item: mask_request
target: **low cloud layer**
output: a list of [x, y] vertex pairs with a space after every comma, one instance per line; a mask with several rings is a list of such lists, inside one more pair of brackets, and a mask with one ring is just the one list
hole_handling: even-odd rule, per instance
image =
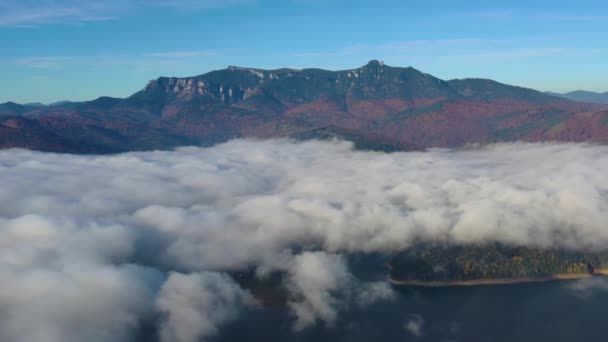
[[156, 326], [159, 340], [194, 341], [213, 338], [221, 327], [236, 318], [241, 309], [256, 302], [224, 272], [254, 268], [261, 277], [276, 270], [286, 273], [285, 285], [296, 330], [320, 323], [330, 325], [353, 304], [362, 307], [395, 295], [385, 283], [360, 283], [349, 271], [346, 256], [350, 253], [388, 253], [402, 250], [418, 241], [465, 243], [496, 241], [513, 244], [578, 248], [600, 248], [608, 244], [608, 181], [604, 171], [608, 169], [608, 147], [587, 145], [512, 144], [458, 151], [439, 150], [390, 154], [356, 151], [346, 142], [234, 141], [211, 148], [184, 148], [171, 152], [146, 152], [107, 156], [74, 156], [15, 150], [0, 151], [0, 269], [0, 341], [129, 341], [140, 337], [142, 326]]
[[321, 321], [331, 324], [336, 320], [337, 315], [336, 308], [337, 300], [332, 296], [332, 292], [347, 288], [351, 282], [352, 277], [341, 257], [320, 252], [309, 252], [296, 256], [290, 268], [291, 274], [290, 287], [294, 289], [293, 293], [298, 298], [289, 302], [290, 308], [295, 312], [297, 319], [294, 328], [300, 330]]
[[196, 342], [202, 338], [216, 335], [221, 324], [235, 319], [243, 305], [252, 299], [226, 275], [216, 273], [206, 272], [206, 273], [186, 275], [172, 272], [161, 290], [157, 303], [158, 310], [163, 313], [164, 321], [160, 329], [161, 342]]
[[419, 338], [423, 336], [424, 335], [423, 331], [424, 325], [424, 318], [420, 315], [415, 314], [417, 315], [412, 315], [406, 322], [404, 327], [410, 334], [417, 338]]

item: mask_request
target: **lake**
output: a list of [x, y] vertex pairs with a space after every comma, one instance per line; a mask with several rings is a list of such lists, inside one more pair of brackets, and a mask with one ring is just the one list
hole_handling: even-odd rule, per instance
[[322, 325], [297, 333], [291, 330], [293, 319], [286, 311], [278, 309], [256, 309], [243, 314], [238, 321], [224, 328], [217, 341], [348, 341], [470, 341], [606, 341], [606, 307], [608, 303], [608, 286], [605, 279], [571, 281], [457, 288], [397, 288], [398, 294], [396, 300], [377, 304], [366, 309], [343, 310], [337, 323], [330, 328]]

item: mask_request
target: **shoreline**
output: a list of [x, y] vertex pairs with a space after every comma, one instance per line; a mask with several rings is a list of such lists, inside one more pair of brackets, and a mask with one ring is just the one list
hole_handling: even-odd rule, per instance
[[389, 275], [387, 280], [391, 285], [398, 286], [425, 287], [465, 287], [491, 285], [504, 285], [530, 283], [537, 283], [557, 281], [565, 281], [570, 280], [587, 279], [599, 276], [608, 276], [608, 269], [600, 269], [602, 270], [597, 270], [593, 273], [582, 273], [560, 274], [550, 276], [534, 278], [507, 278], [485, 279], [480, 279], [456, 281], [431, 281], [409, 280], [398, 280], [394, 279]]

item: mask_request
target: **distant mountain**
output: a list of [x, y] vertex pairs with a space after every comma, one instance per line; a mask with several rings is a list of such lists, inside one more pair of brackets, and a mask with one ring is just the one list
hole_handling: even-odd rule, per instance
[[608, 92], [600, 93], [580, 90], [561, 94], [559, 93], [547, 92], [549, 95], [561, 97], [574, 101], [591, 103], [604, 104], [608, 104]]
[[30, 103], [24, 104], [24, 106], [35, 107], [45, 107], [46, 105], [42, 103], [38, 102], [34, 102], [36, 103]]
[[23, 148], [42, 151], [80, 153], [84, 154], [93, 153], [106, 153], [119, 152], [101, 144], [97, 145], [93, 142], [79, 141], [74, 141], [63, 137], [52, 130], [32, 120], [17, 116], [0, 119], [0, 146], [3, 148]]
[[59, 102], [55, 102], [48, 105], [49, 106], [57, 106], [68, 105], [74, 102], [68, 101], [57, 101]]
[[[266, 70], [251, 68], [233, 67], [187, 78], [163, 77], [150, 81], [145, 88], [125, 99], [102, 97], [92, 101], [59, 103], [49, 106], [24, 106], [13, 103], [0, 104], [0, 117], [21, 117], [66, 142], [64, 146], [54, 150], [81, 153], [75, 146], [87, 146], [87, 152], [146, 150], [194, 144], [206, 146], [234, 138], [266, 138], [287, 137], [305, 139], [338, 137], [354, 141], [359, 147], [387, 150], [407, 150], [431, 147], [454, 147], [469, 143], [485, 143], [520, 140], [533, 141], [558, 140], [608, 142], [607, 112], [608, 106], [575, 102], [533, 90], [482, 79], [443, 80], [412, 68], [391, 67], [375, 60], [359, 68], [340, 71], [313, 69], [286, 69]], [[37, 136], [35, 145], [13, 138], [10, 143], [0, 141], [0, 147], [20, 147], [44, 149], [44, 136]]]
[[30, 110], [32, 110], [33, 107], [25, 105], [21, 105], [13, 102], [8, 102], [0, 104], [0, 116], [4, 116], [21, 115], [26, 112]]

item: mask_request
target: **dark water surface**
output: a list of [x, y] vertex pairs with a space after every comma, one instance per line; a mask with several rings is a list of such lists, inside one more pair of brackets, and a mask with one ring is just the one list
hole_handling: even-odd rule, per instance
[[[341, 312], [338, 322], [331, 327], [321, 325], [297, 333], [292, 330], [293, 318], [283, 310], [263, 309], [247, 312], [235, 323], [225, 327], [217, 340], [222, 341], [384, 341], [484, 341], [608, 341], [608, 291], [603, 280], [590, 280], [459, 288], [428, 289], [398, 288], [398, 295], [396, 299], [363, 309], [353, 309]], [[419, 323], [420, 331], [405, 329], [408, 321]], [[581, 286], [595, 284], [591, 289]]]

